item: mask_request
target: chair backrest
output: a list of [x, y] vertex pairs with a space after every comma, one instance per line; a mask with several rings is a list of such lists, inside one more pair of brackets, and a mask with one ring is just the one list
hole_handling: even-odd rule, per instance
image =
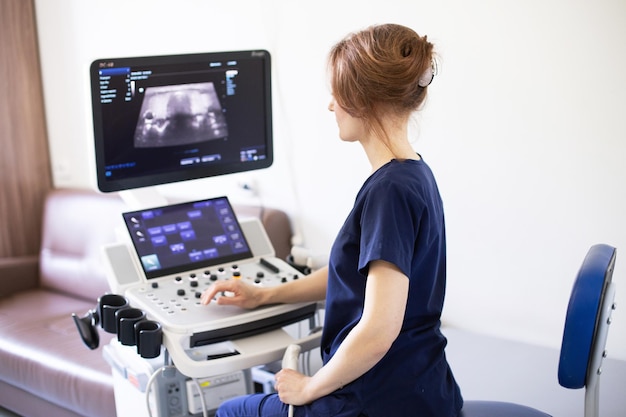
[[43, 221], [42, 244], [40, 254], [40, 285], [48, 289], [92, 301], [109, 290], [102, 259], [102, 245], [117, 242], [116, 228], [124, 227], [121, 214], [127, 207], [118, 195], [98, 193], [90, 190], [72, 189], [54, 189], [47, 195]]
[[600, 244], [591, 247], [584, 260], [573, 286], [568, 306], [562, 342], [558, 373], [559, 382], [563, 387], [575, 389], [587, 387], [587, 390], [597, 385], [597, 380], [606, 344], [606, 340], [615, 293], [615, 288], [612, 282], [612, 277], [616, 255], [616, 249], [608, 245]]

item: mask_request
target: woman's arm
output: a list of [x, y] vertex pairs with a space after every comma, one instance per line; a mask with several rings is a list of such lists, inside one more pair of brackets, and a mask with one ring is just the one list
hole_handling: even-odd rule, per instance
[[277, 390], [282, 401], [289, 404], [300, 405], [309, 403], [340, 388], [361, 376], [379, 362], [388, 351], [400, 332], [404, 317], [408, 295], [409, 279], [394, 265], [384, 261], [376, 261], [371, 263], [367, 280], [363, 315], [360, 321], [347, 336], [331, 360], [312, 377], [308, 377], [291, 370], [284, 369], [276, 375]]
[[260, 287], [248, 284], [240, 280], [234, 279], [217, 282], [204, 291], [200, 300], [205, 305], [210, 303], [216, 295], [226, 291], [232, 293], [232, 296], [219, 296], [215, 301], [220, 305], [234, 305], [249, 309], [268, 304], [291, 303], [314, 301], [319, 301], [325, 298], [327, 285], [328, 269], [324, 267], [300, 279], [272, 287]]

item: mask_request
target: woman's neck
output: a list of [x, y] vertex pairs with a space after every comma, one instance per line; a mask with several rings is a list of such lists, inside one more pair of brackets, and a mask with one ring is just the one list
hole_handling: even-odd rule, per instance
[[370, 133], [366, 139], [360, 141], [365, 151], [372, 168], [372, 172], [376, 171], [382, 166], [394, 159], [401, 160], [409, 160], [407, 159], [419, 160], [420, 156], [416, 152], [409, 143], [406, 123], [395, 129], [387, 130], [388, 134], [388, 139], [382, 138]]

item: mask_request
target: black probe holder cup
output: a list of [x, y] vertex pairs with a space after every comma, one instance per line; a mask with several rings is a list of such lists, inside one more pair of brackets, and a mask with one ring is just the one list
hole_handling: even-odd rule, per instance
[[117, 323], [117, 336], [118, 340], [122, 345], [133, 346], [137, 344], [136, 337], [135, 324], [146, 319], [146, 313], [140, 309], [134, 308], [126, 308], [117, 311], [115, 314]]
[[129, 308], [129, 302], [125, 297], [115, 294], [105, 294], [98, 299], [98, 313], [99, 311], [101, 325], [104, 330], [109, 333], [117, 334], [117, 322], [116, 313], [121, 310]]
[[134, 324], [135, 334], [136, 338], [137, 352], [142, 358], [155, 358], [160, 355], [163, 336], [162, 331], [162, 327], [160, 323], [152, 320], [142, 320], [144, 321], [139, 321]]

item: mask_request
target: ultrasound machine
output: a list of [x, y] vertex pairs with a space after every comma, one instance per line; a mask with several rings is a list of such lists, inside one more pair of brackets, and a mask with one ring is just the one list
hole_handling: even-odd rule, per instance
[[168, 205], [152, 188], [157, 185], [265, 168], [273, 162], [270, 54], [263, 50], [94, 60], [90, 68], [97, 180], [101, 192], [119, 192], [131, 208], [120, 215], [120, 240], [102, 248], [111, 292], [101, 296], [95, 309], [82, 317], [73, 317], [84, 344], [93, 349], [99, 345], [97, 325], [118, 336], [103, 348], [105, 359], [112, 367], [118, 417], [133, 416], [176, 417], [210, 415], [223, 400], [254, 391], [253, 369], [280, 360], [289, 346], [297, 345], [307, 352], [319, 346], [320, 335], [317, 321], [318, 303], [278, 304], [247, 310], [232, 306], [201, 305], [201, 293], [220, 280], [241, 280], [251, 285], [268, 287], [306, 278], [306, 274], [277, 256], [259, 219], [238, 219], [227, 196], [218, 196]]

